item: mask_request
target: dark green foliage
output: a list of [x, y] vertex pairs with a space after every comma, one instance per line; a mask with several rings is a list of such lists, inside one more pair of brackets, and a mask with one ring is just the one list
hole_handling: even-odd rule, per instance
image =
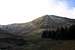
[[58, 40], [75, 40], [75, 25], [71, 25], [73, 26], [70, 26], [69, 30], [67, 27], [63, 28], [62, 26], [60, 30], [58, 27], [57, 31], [49, 31], [47, 30], [43, 31], [42, 36], [42, 38], [48, 38]]

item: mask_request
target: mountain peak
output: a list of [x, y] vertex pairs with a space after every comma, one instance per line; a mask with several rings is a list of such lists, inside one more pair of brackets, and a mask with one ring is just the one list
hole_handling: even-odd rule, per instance
[[71, 19], [58, 16], [52, 15], [45, 15], [41, 17], [36, 19], [37, 20], [33, 20], [33, 23], [36, 24], [37, 27], [38, 25], [42, 28], [47, 28], [48, 29], [53, 28], [54, 29], [58, 27], [59, 28], [64, 27], [68, 27], [72, 25], [73, 23], [72, 24]]

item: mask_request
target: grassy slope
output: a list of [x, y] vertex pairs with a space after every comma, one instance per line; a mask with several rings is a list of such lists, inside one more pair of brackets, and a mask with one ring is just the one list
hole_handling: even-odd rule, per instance
[[38, 33], [34, 32], [26, 39], [24, 40], [27, 40], [27, 44], [25, 45], [23, 50], [75, 50], [75, 40], [56, 40], [46, 39], [40, 38], [42, 37], [38, 35], [40, 35], [40, 31], [36, 32]]

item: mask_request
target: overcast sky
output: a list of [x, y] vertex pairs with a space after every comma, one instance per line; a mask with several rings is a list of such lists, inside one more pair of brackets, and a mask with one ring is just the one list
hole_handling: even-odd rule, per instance
[[0, 24], [4, 25], [8, 24], [15, 23], [27, 22], [39, 17], [47, 14], [52, 15], [56, 15], [70, 18], [75, 18], [75, 0], [0, 0]]

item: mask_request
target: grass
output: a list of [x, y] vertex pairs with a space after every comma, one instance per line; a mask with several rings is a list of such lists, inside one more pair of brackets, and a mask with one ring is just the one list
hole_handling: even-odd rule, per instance
[[27, 42], [28, 44], [24, 46], [24, 49], [22, 50], [75, 50], [75, 40], [54, 40], [48, 39], [44, 39], [39, 36], [41, 34], [37, 33], [33, 33], [33, 34], [29, 36]]

